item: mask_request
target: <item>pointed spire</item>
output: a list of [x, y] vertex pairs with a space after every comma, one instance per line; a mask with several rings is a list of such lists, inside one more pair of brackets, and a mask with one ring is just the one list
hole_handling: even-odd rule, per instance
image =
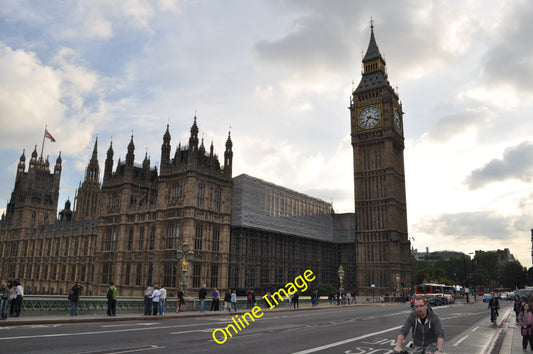
[[26, 158], [25, 157], [25, 149], [23, 149], [23, 152], [19, 159], [19, 161], [24, 162], [25, 162]]
[[97, 161], [97, 151], [98, 137], [96, 137], [94, 146], [92, 156], [91, 161]]
[[196, 116], [195, 114], [194, 121], [194, 122], [190, 130], [191, 134], [189, 141], [189, 150], [194, 151], [196, 151], [198, 148], [198, 134], [199, 130], [196, 121]]
[[110, 146], [107, 152], [108, 159], [111, 155], [111, 159], [113, 157], [114, 153], [112, 146], [112, 140], [110, 143]]
[[226, 150], [231, 150], [232, 148], [231, 131], [228, 133], [228, 137], [225, 146], [226, 144]]
[[61, 164], [62, 164], [61, 152], [60, 150], [58, 158], [56, 159], [56, 163], [54, 169], [54, 174], [56, 175], [60, 175], [62, 168]]
[[132, 133], [130, 142], [128, 145], [128, 152], [126, 158], [126, 166], [129, 167], [133, 167], [134, 165], [134, 152], [135, 146], [133, 140], [133, 135]]
[[171, 144], [170, 143], [171, 137], [169, 131], [169, 124], [167, 123], [166, 131], [163, 137], [164, 144], [165, 143]]
[[168, 165], [169, 165], [170, 161], [170, 152], [171, 148], [170, 143], [171, 137], [169, 131], [169, 125], [167, 122], [167, 127], [163, 137], [163, 143], [161, 147], [161, 165], [163, 168]]
[[20, 173], [24, 173], [25, 169], [25, 150], [23, 150], [23, 152], [19, 159], [19, 162], [17, 172]]
[[112, 177], [113, 159], [114, 151], [113, 153], [112, 142], [111, 140], [110, 145], [110, 146], [107, 152], [107, 156], [105, 161], [104, 176], [104, 183], [105, 183]]
[[379, 49], [376, 42], [373, 29], [374, 27], [374, 22], [372, 18], [370, 22], [371, 24], [371, 35], [370, 40], [367, 51], [363, 59], [363, 62], [382, 57], [379, 51]]

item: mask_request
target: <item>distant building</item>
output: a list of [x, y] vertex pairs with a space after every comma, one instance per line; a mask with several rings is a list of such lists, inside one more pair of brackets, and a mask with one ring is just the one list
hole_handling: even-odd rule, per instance
[[419, 253], [417, 249], [413, 249], [411, 252], [414, 258], [419, 261], [431, 261], [444, 260], [448, 260], [452, 258], [459, 258], [465, 256], [465, 253], [456, 251], [436, 251], [430, 252], [428, 247], [425, 252], [420, 252]]
[[479, 253], [477, 252], [495, 253], [497, 257], [498, 265], [501, 266], [505, 264], [506, 263], [515, 262], [516, 260], [512, 254], [511, 254], [509, 249], [505, 248], [504, 250], [500, 250], [500, 249], [493, 251], [476, 251], [476, 255]]

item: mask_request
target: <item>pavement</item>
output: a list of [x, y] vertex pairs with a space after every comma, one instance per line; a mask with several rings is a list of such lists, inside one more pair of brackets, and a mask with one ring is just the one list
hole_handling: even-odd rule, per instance
[[514, 311], [511, 311], [506, 319], [502, 320], [502, 324], [500, 325], [504, 332], [504, 337], [502, 345], [499, 352], [502, 353], [509, 353], [513, 354], [518, 353], [533, 352], [533, 349], [528, 347], [527, 351], [522, 349], [522, 342], [521, 327], [516, 323]]
[[[32, 314], [26, 315], [23, 313], [18, 317], [9, 317], [5, 320], [0, 320], [0, 327], [5, 326], [30, 325], [37, 325], [58, 323], [75, 323], [92, 322], [115, 321], [140, 321], [145, 320], [149, 321], [169, 319], [197, 317], [212, 316], [229, 316], [228, 312], [222, 310], [218, 311], [207, 311], [203, 313], [196, 311], [184, 311], [177, 314], [174, 309], [162, 315], [143, 315], [139, 313], [117, 313], [116, 316], [110, 316], [106, 314], [80, 314], [76, 316], [72, 316], [69, 314]], [[297, 310], [290, 309], [285, 305], [280, 305], [273, 309], [263, 309], [263, 311], [271, 312], [276, 311], [280, 312], [287, 311], [291, 311], [314, 310], [341, 307], [343, 306], [329, 306], [324, 301], [323, 305], [316, 307], [312, 307], [311, 304], [302, 303]], [[235, 313], [245, 313], [250, 309], [240, 309]], [[372, 304], [345, 305], [348, 306], [372, 306]]]
[[[77, 316], [71, 316], [68, 314], [49, 314], [25, 315], [23, 314], [19, 317], [10, 317], [6, 320], [0, 321], [0, 326], [40, 325], [51, 324], [73, 323], [96, 322], [119, 321], [141, 321], [145, 320], [149, 321], [169, 319], [211, 316], [227, 316], [229, 313], [222, 311], [208, 311], [201, 313], [194, 311], [188, 311], [177, 313], [171, 311], [163, 315], [151, 316], [146, 316], [135, 313], [131, 313], [123, 314], [119, 313], [115, 316], [109, 316], [105, 314], [81, 314]], [[494, 344], [493, 347], [497, 347], [497, 343], [501, 343], [501, 348], [496, 352], [491, 347], [487, 353], [508, 353], [512, 354], [528, 352], [533, 350], [529, 348], [525, 352], [522, 348], [522, 337], [520, 331], [520, 326], [516, 324], [514, 311], [508, 311], [501, 317], [499, 322], [496, 327]], [[321, 306], [317, 307], [303, 306], [296, 311], [308, 310], [325, 309], [336, 307], [337, 306]], [[268, 311], [295, 311], [287, 309], [284, 305]], [[362, 304], [360, 305], [348, 305], [351, 306], [372, 306], [372, 304]], [[236, 313], [244, 313], [249, 309], [241, 309]]]

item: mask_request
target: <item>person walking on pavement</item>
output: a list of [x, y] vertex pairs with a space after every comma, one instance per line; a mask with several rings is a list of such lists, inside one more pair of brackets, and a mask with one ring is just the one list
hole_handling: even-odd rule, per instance
[[160, 298], [161, 293], [157, 285], [154, 285], [154, 290], [151, 297], [152, 303], [153, 312], [152, 315], [154, 315], [154, 316], [158, 314]]
[[236, 290], [235, 288], [231, 294], [231, 306], [234, 311], [237, 312], [237, 295]]
[[211, 311], [219, 311], [219, 306], [220, 294], [217, 288], [216, 287], [212, 293], [212, 298]]
[[294, 293], [292, 300], [293, 306], [294, 309], [299, 308], [299, 291], [295, 292], [297, 293]]
[[228, 312], [231, 312], [231, 289], [227, 289], [226, 294], [225, 292], [224, 303], [224, 311], [228, 310]]
[[10, 290], [7, 285], [8, 284], [4, 281], [3, 281], [0, 287], [0, 297], [1, 295], [0, 304], [0, 316], [1, 320], [6, 320], [8, 316], [8, 314]]
[[249, 290], [247, 294], [247, 309], [252, 309], [253, 306], [251, 305], [253, 304], [252, 301], [252, 290]]
[[165, 305], [167, 294], [167, 292], [163, 285], [160, 286], [159, 307], [159, 315], [164, 315], [165, 311]]
[[13, 316], [15, 317], [19, 317], [22, 309], [22, 304], [24, 296], [24, 289], [21, 284], [19, 280], [15, 280], [14, 282], [15, 288], [14, 295], [15, 299], [13, 312]]
[[107, 311], [107, 315], [110, 316], [115, 316], [116, 314], [116, 309], [117, 293], [117, 289], [115, 286], [113, 281], [112, 281], [108, 284], [110, 285], [107, 290], [108, 307]]
[[519, 295], [515, 295], [514, 305], [513, 306], [513, 310], [515, 311], [516, 317], [516, 323], [520, 323], [518, 322], [518, 318], [520, 314], [522, 306]]
[[206, 312], [205, 311], [205, 300], [207, 295], [206, 284], [203, 284], [203, 285], [199, 292], [200, 306], [200, 313]]
[[533, 321], [533, 316], [530, 308], [528, 303], [525, 303], [519, 315], [518, 322], [521, 326], [522, 344], [523, 349], [526, 350], [529, 342], [530, 350], [533, 350], [533, 335], [532, 331]]
[[16, 295], [15, 297], [15, 290], [14, 286], [13, 281], [9, 280], [11, 281], [7, 281], [7, 286], [9, 290], [9, 296], [8, 300], [9, 304], [9, 317], [12, 317], [14, 309]]
[[176, 312], [178, 313], [182, 311], [182, 306], [186, 305], [185, 304], [184, 297], [184, 293], [182, 288], [181, 287], [178, 289], [177, 298], [177, 308]]
[[152, 295], [154, 290], [154, 286], [152, 282], [146, 289], [144, 293], [144, 315], [151, 315], [152, 313]]
[[403, 325], [397, 338], [397, 342], [394, 348], [394, 353], [398, 353], [402, 352], [402, 344], [410, 329], [412, 329], [413, 340], [414, 344], [412, 354], [420, 354], [430, 352], [436, 354], [441, 354], [444, 343], [444, 331], [439, 316], [428, 306], [429, 300], [421, 296], [416, 296], [414, 303], [415, 310], [410, 312]]
[[79, 303], [81, 292], [83, 288], [79, 283], [80, 282], [76, 282], [74, 286], [70, 289], [69, 294], [69, 298], [71, 302], [71, 311], [70, 315], [72, 316], [76, 316], [78, 315]]

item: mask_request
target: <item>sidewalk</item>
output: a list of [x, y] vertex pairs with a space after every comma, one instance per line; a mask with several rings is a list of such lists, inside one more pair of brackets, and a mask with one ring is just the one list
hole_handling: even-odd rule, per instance
[[[505, 325], [506, 329], [505, 335], [502, 346], [501, 345], [500, 353], [509, 353], [514, 354], [527, 352], [522, 349], [522, 337], [521, 333], [520, 326], [516, 324], [515, 320], [515, 316], [514, 311], [509, 317]], [[528, 344], [528, 351], [532, 350]]]
[[[37, 314], [25, 315], [23, 312], [20, 317], [8, 317], [8, 320], [0, 320], [0, 327], [6, 326], [29, 325], [38, 325], [56, 323], [73, 323], [119, 321], [152, 321], [187, 317], [220, 316], [231, 316], [249, 311], [249, 309], [238, 309], [237, 312], [213, 311], [207, 311], [203, 313], [196, 311], [185, 311], [178, 314], [173, 310], [167, 312], [163, 315], [144, 315], [140, 313], [117, 313], [116, 316], [109, 316], [106, 314], [80, 314], [77, 316], [70, 316], [70, 314]], [[313, 308], [310, 304], [301, 304], [298, 309], [290, 309], [284, 304], [280, 305], [273, 309], [262, 309], [265, 313], [272, 312], [301, 311], [327, 309], [347, 307], [355, 307], [375, 305], [384, 305], [382, 304], [359, 304], [340, 306], [333, 306], [325, 303]]]

